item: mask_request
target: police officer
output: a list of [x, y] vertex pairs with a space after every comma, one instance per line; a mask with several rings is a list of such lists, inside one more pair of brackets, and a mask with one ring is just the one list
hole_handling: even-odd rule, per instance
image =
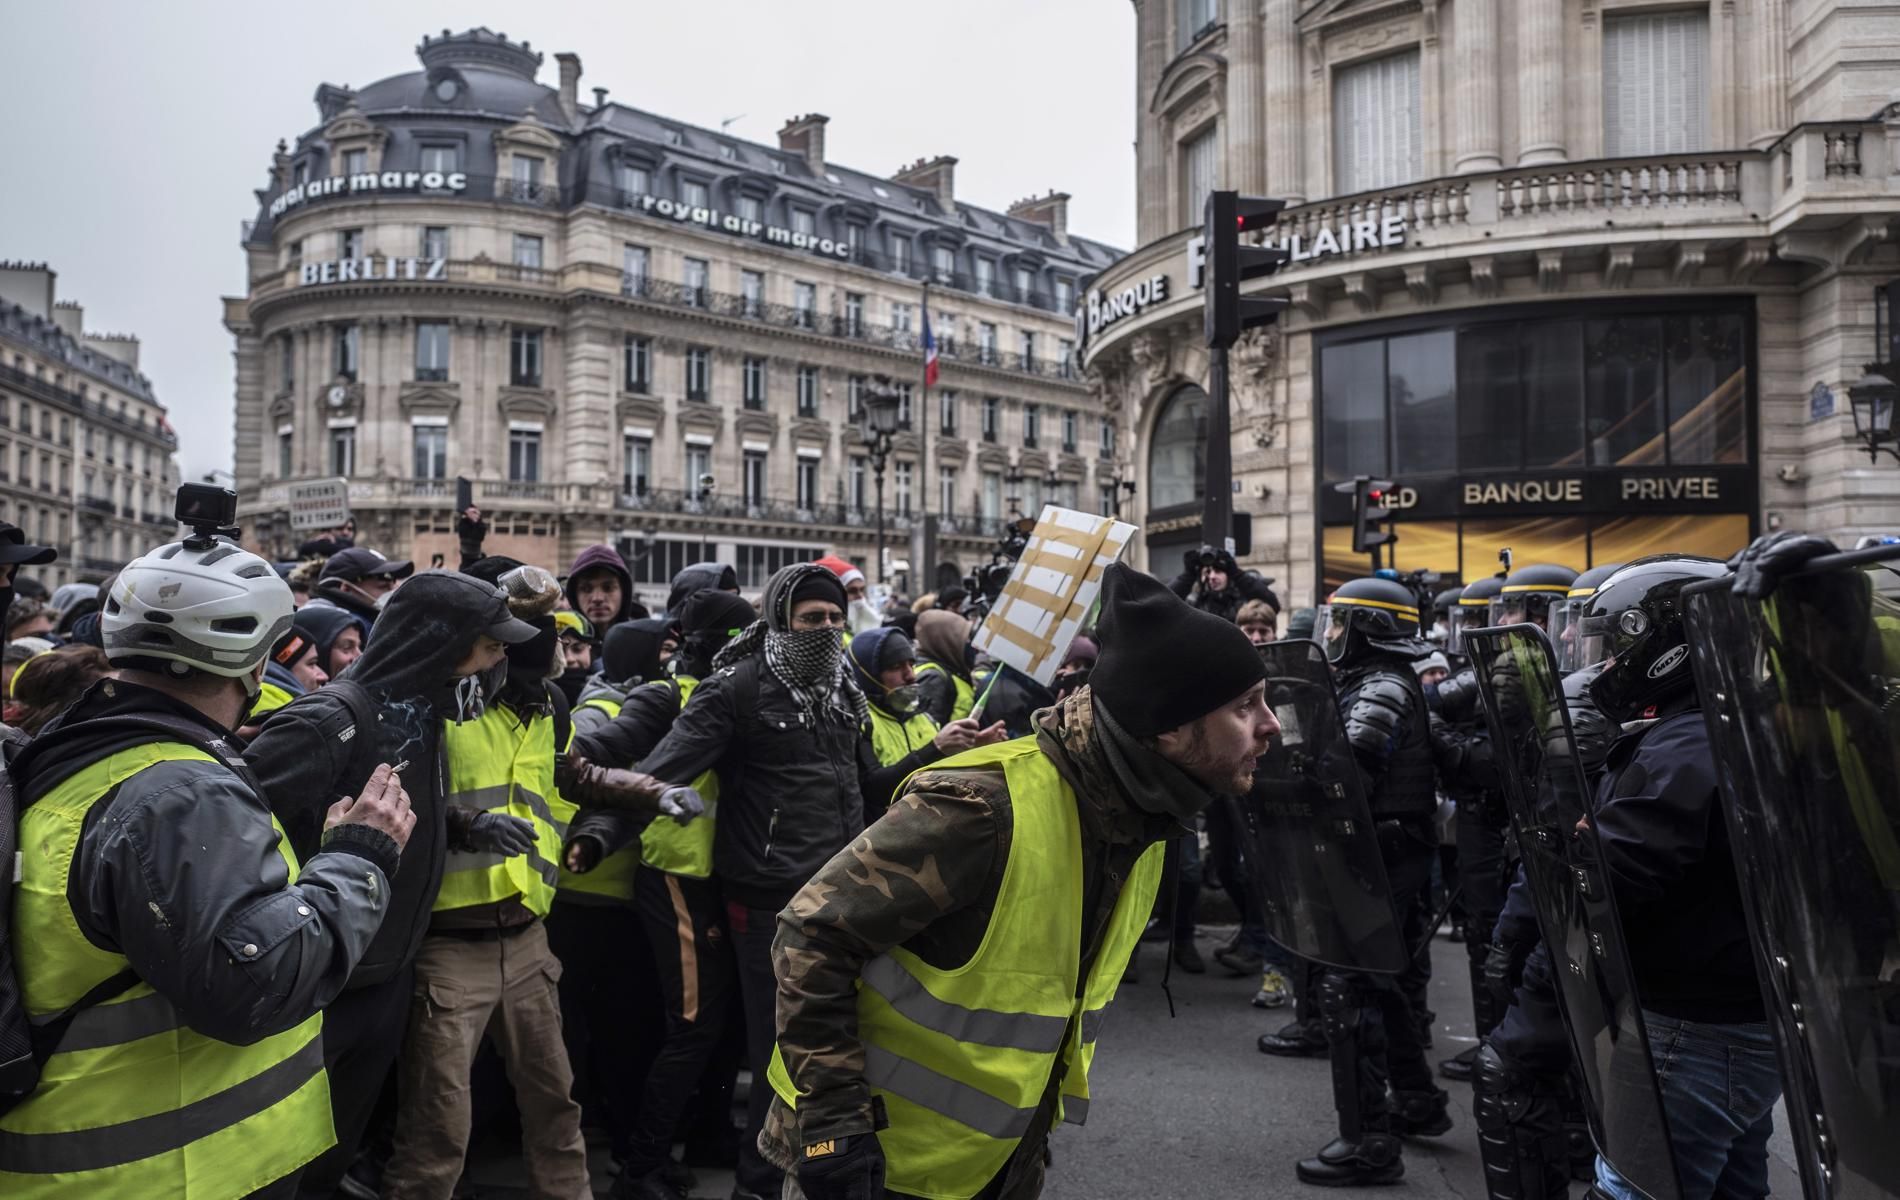
[[[1436, 771], [1426, 703], [1412, 663], [1432, 650], [1419, 640], [1420, 624], [1415, 595], [1396, 581], [1374, 578], [1351, 581], [1337, 590], [1321, 613], [1316, 635], [1335, 668], [1346, 739], [1366, 781], [1365, 787], [1402, 931], [1415, 923], [1426, 902], [1435, 842], [1431, 826], [1436, 807]], [[1321, 1009], [1333, 1063], [1334, 1094], [1342, 1135], [1296, 1167], [1301, 1181], [1327, 1186], [1354, 1186], [1395, 1180], [1403, 1174], [1399, 1136], [1437, 1136], [1451, 1129], [1447, 1094], [1433, 1085], [1416, 1014], [1396, 979], [1328, 970], [1319, 983]], [[1396, 1104], [1389, 1109], [1385, 1091], [1389, 1077]]]
[[291, 591], [265, 561], [201, 530], [128, 564], [106, 598], [101, 633], [116, 676], [99, 681], [10, 766], [23, 809], [12, 943], [25, 1007], [51, 1046], [34, 1091], [0, 1117], [0, 1192], [10, 1197], [185, 1195], [210, 1199], [291, 1195], [300, 1169], [334, 1141], [318, 1014], [341, 991], [382, 919], [390, 882], [415, 819], [400, 781], [384, 763], [358, 793], [329, 807], [321, 846], [301, 865], [228, 739], [258, 695], [267, 653], [291, 626]]

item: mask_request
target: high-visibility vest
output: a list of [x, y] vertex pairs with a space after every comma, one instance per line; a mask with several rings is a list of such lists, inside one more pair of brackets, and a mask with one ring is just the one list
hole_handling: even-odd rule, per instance
[[868, 706], [868, 723], [873, 749], [881, 766], [892, 766], [913, 752], [931, 744], [940, 728], [929, 714], [921, 712], [900, 720], [873, 703]]
[[974, 708], [975, 700], [975, 692], [971, 682], [958, 675], [949, 672], [940, 664], [933, 660], [926, 660], [918, 663], [915, 669], [919, 675], [927, 671], [936, 671], [948, 674], [953, 683], [955, 698], [951, 712], [951, 720], [959, 720], [970, 715]]
[[[1081, 830], [1075, 795], [1031, 737], [966, 751], [930, 769], [1002, 767], [1014, 812], [1008, 862], [988, 928], [973, 959], [949, 971], [936, 969], [900, 946], [866, 964], [858, 980], [857, 1031], [865, 1052], [865, 1080], [883, 1103], [890, 1125], [877, 1133], [886, 1162], [886, 1186], [893, 1191], [938, 1200], [964, 1200], [977, 1194], [1001, 1171], [1034, 1119], [1053, 1072], [1062, 1071], [1059, 1117], [1080, 1125], [1089, 1104], [1088, 1073], [1102, 1021], [1152, 908], [1162, 873], [1164, 843], [1143, 852], [1122, 891], [1087, 980], [1078, 988], [1084, 899]], [[776, 1046], [767, 1073], [777, 1095], [795, 1109], [798, 1094]]]
[[[10, 1199], [181, 1195], [206, 1200], [242, 1197], [296, 1171], [334, 1144], [329, 1088], [323, 1064], [320, 1014], [247, 1046], [225, 1043], [193, 1031], [166, 998], [141, 981], [118, 996], [78, 1013], [44, 1067], [36, 1091], [0, 1118], [0, 1194]], [[128, 968], [127, 958], [94, 945], [81, 930], [67, 898], [72, 863], [90, 807], [134, 775], [161, 762], [215, 762], [201, 749], [174, 742], [139, 745], [95, 761], [55, 787], [21, 813], [21, 872], [14, 896], [12, 941], [27, 1014], [36, 1022], [59, 1015], [104, 981]], [[259, 802], [257, 820], [271, 819], [290, 883], [298, 877], [298, 862], [282, 829]], [[198, 869], [219, 869], [214, 850], [196, 859]]]
[[[639, 848], [631, 844], [604, 858], [590, 871], [578, 874], [568, 870], [563, 859], [559, 866], [557, 893], [563, 900], [590, 905], [632, 905], [634, 876], [640, 861]], [[604, 697], [597, 697], [583, 703], [581, 707], [594, 708], [606, 714], [610, 720], [618, 716], [622, 708], [620, 701]]]
[[[648, 824], [641, 836], [642, 860], [646, 865], [671, 874], [704, 879], [711, 875], [719, 781], [715, 772], [708, 769], [690, 784], [702, 796], [705, 812], [683, 826], [668, 817], [658, 817]], [[686, 675], [677, 675], [674, 680], [678, 687], [680, 707], [683, 711], [700, 680]], [[649, 686], [665, 687], [664, 681]]]
[[288, 691], [279, 685], [267, 681], [261, 683], [259, 693], [246, 724], [258, 724], [268, 715], [290, 704], [294, 698]]
[[449, 851], [446, 858], [442, 883], [432, 911], [441, 911], [493, 903], [516, 895], [531, 912], [546, 917], [554, 895], [567, 829], [577, 809], [559, 795], [555, 783], [554, 722], [550, 715], [537, 714], [527, 721], [510, 709], [495, 705], [474, 722], [447, 723], [443, 743], [448, 766], [447, 803], [485, 812], [504, 813], [530, 821], [535, 827], [536, 845], [525, 854], [506, 857], [490, 852]]

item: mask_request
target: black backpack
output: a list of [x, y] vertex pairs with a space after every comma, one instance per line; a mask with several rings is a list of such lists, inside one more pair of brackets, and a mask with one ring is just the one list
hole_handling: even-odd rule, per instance
[[[21, 731], [1, 726], [0, 749], [6, 769], [0, 771], [0, 964], [0, 1115], [11, 1110], [36, 1091], [43, 1065], [49, 1059], [77, 1015], [137, 985], [139, 975], [129, 967], [96, 985], [62, 1013], [35, 1024], [24, 1006], [24, 991], [16, 970], [12, 934], [12, 899], [22, 868], [18, 839], [22, 805], [12, 777], [12, 763], [29, 742]], [[118, 733], [150, 734], [146, 741], [179, 741], [201, 749], [256, 786], [232, 746], [209, 738], [201, 725], [162, 713], [110, 717], [87, 723], [88, 734], [109, 737]]]

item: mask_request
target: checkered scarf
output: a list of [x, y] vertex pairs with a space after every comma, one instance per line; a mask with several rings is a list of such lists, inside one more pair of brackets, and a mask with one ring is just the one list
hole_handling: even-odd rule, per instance
[[798, 585], [808, 574], [827, 570], [809, 562], [784, 568], [768, 582], [764, 607], [765, 617], [749, 626], [715, 656], [714, 669], [729, 666], [762, 651], [766, 668], [790, 691], [802, 710], [817, 719], [827, 712], [856, 727], [868, 719], [868, 704], [849, 668], [840, 631], [829, 627], [801, 631], [791, 627], [792, 597]]

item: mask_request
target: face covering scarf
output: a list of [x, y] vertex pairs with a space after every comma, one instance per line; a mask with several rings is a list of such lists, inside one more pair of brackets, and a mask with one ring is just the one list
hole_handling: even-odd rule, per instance
[[846, 673], [842, 642], [836, 629], [825, 627], [820, 629], [767, 632], [764, 638], [765, 665], [793, 694], [802, 709], [815, 716], [828, 709], [852, 722], [861, 722], [867, 717], [867, 704], [861, 691]]

